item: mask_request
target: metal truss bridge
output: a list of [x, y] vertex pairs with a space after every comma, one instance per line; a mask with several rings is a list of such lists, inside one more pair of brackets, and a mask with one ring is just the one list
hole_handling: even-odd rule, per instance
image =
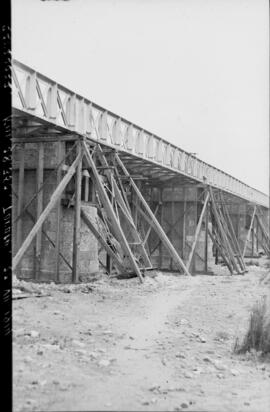
[[174, 178], [181, 184], [207, 184], [224, 192], [265, 208], [269, 208], [269, 200], [267, 195], [249, 186], [230, 175], [212, 166], [174, 145], [112, 112], [77, 94], [49, 78], [14, 59], [12, 65], [12, 88], [13, 128], [15, 143], [17, 138], [24, 138], [31, 143], [31, 137], [40, 135], [49, 139], [53, 136], [84, 136], [91, 142], [98, 142], [101, 146], [117, 150], [120, 157], [132, 173], [137, 174], [146, 178], [165, 182]]

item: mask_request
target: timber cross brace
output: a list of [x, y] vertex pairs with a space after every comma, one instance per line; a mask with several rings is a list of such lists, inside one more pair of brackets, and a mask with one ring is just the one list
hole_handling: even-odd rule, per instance
[[[244, 257], [250, 242], [253, 254], [255, 247], [254, 237], [265, 253], [269, 256], [269, 238], [262, 222], [262, 213], [259, 207], [254, 206], [246, 236], [241, 247], [228, 207], [221, 191], [214, 191], [210, 185], [202, 185], [198, 188], [185, 188], [180, 193], [178, 185], [154, 187], [139, 179], [139, 172], [134, 176], [134, 168], [130, 173], [116, 150], [105, 150], [100, 144], [89, 144], [85, 138], [55, 142], [57, 149], [57, 164], [48, 172], [45, 166], [46, 143], [42, 141], [34, 143], [37, 154], [36, 175], [36, 191], [27, 201], [23, 200], [24, 177], [28, 170], [25, 166], [26, 143], [17, 143], [18, 165], [18, 194], [14, 188], [13, 193], [17, 202], [17, 216], [12, 220], [16, 230], [16, 253], [13, 259], [13, 270], [17, 269], [32, 244], [33, 250], [33, 269], [37, 280], [42, 269], [42, 242], [47, 241], [54, 250], [55, 280], [60, 281], [61, 264], [71, 272], [70, 282], [78, 282], [80, 278], [80, 259], [82, 239], [81, 227], [83, 223], [100, 246], [99, 263], [111, 274], [135, 273], [142, 282], [146, 272], [155, 268], [173, 270], [188, 275], [196, 273], [196, 264], [202, 268], [198, 271], [208, 273], [209, 255], [214, 255], [216, 264], [221, 263], [226, 266], [231, 274], [242, 274], [246, 272]], [[68, 254], [61, 247], [61, 227], [65, 208], [73, 214], [73, 226], [69, 241], [72, 246], [72, 253]], [[56, 233], [53, 237], [45, 227], [45, 222], [52, 212], [55, 216]], [[43, 208], [46, 185], [50, 182], [55, 174], [55, 188], [50, 194], [46, 206]], [[31, 220], [31, 228], [22, 240], [22, 225], [25, 217]], [[89, 214], [89, 204], [98, 211], [94, 217]], [[35, 200], [37, 211], [29, 211]], [[193, 222], [193, 232], [191, 237], [188, 227]], [[89, 255], [93, 244], [89, 242]], [[177, 238], [182, 240], [181, 245], [177, 244]], [[87, 251], [87, 243], [82, 247]], [[107, 258], [104, 263], [104, 252]], [[178, 233], [181, 226], [182, 234]]]
[[270, 254], [269, 221], [269, 200], [268, 196], [148, 131], [83, 97], [23, 64], [14, 60], [12, 64], [12, 169], [13, 223], [12, 232], [13, 254], [13, 271], [22, 278], [61, 282], [76, 282], [86, 280], [101, 268], [111, 275], [134, 274], [142, 281], [146, 273], [155, 269], [170, 271], [191, 275], [198, 273], [214, 273], [217, 265], [224, 265], [231, 274], [242, 274], [246, 272], [244, 258]]

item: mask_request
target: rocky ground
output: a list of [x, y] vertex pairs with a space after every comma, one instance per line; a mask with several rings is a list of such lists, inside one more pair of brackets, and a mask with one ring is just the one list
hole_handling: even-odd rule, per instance
[[110, 279], [104, 276], [91, 283], [70, 286], [58, 285], [41, 285], [16, 281], [14, 285], [13, 318], [13, 391], [14, 411], [88, 411], [92, 410], [213, 411], [252, 411], [265, 412], [270, 410], [270, 362], [259, 360], [256, 354], [235, 355], [232, 350], [236, 337], [242, 337], [246, 330], [250, 309], [259, 297], [268, 293], [270, 285], [264, 281], [267, 274], [266, 261], [260, 258], [261, 267], [249, 266], [250, 272], [243, 276], [228, 276], [224, 270], [213, 276], [201, 275], [190, 278], [158, 272], [154, 278], [147, 277], [142, 286], [137, 279], [122, 280]]

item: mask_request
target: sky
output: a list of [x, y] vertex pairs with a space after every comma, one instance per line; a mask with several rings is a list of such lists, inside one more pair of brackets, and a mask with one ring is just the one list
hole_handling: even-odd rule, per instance
[[196, 153], [199, 158], [221, 169], [262, 192], [269, 193], [269, 43], [268, 0], [262, 0], [34, 0], [12, 0], [12, 49], [13, 57], [100, 105], [131, 121], [187, 151]]

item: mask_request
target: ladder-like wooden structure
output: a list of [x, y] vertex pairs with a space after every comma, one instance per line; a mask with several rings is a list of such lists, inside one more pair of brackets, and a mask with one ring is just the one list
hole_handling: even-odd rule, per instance
[[[224, 263], [228, 268], [231, 274], [242, 274], [247, 271], [245, 265], [235, 233], [231, 219], [227, 208], [221, 193], [220, 192], [218, 202], [211, 186], [207, 186], [205, 189], [205, 197], [201, 213], [197, 225], [193, 242], [187, 263], [187, 268], [189, 269], [195, 254], [196, 247], [202, 226], [203, 220], [205, 221], [206, 243], [208, 235], [209, 235], [215, 247], [216, 251], [222, 258]], [[209, 222], [208, 213], [210, 214], [211, 222]]]

